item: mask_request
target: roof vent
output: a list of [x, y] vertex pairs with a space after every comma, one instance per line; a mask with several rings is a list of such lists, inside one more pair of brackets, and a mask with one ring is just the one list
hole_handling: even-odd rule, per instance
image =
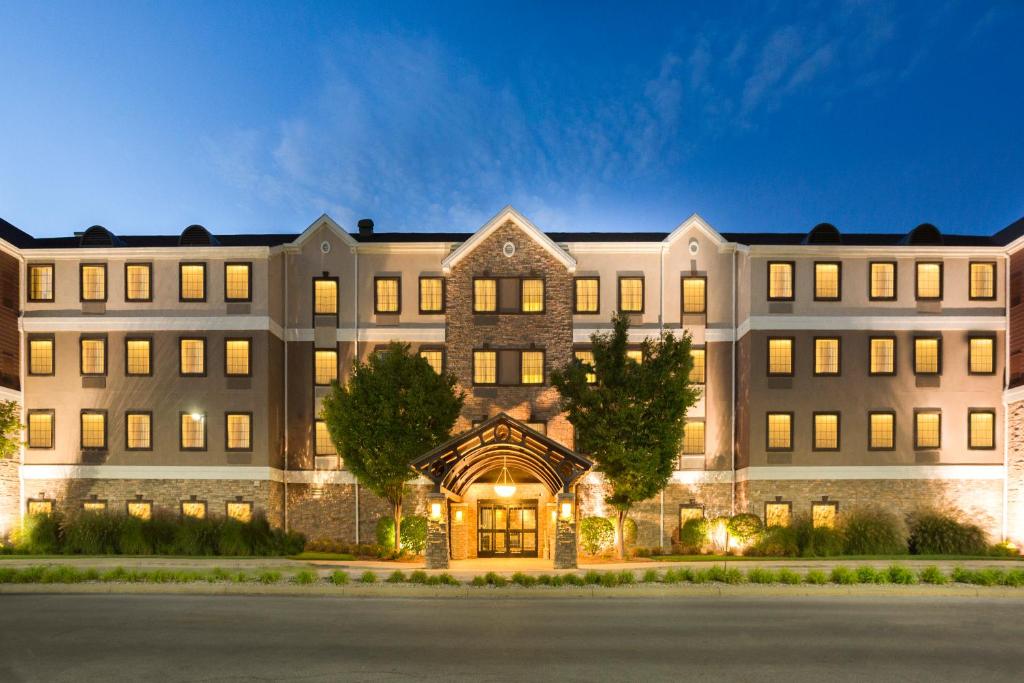
[[841, 244], [841, 239], [840, 233], [836, 227], [829, 223], [820, 223], [813, 228], [805, 237], [803, 241], [804, 244]]
[[358, 231], [360, 236], [369, 236], [373, 234], [374, 224], [374, 220], [367, 218], [357, 221]]
[[80, 236], [79, 242], [81, 247], [102, 247], [123, 246], [123, 242], [104, 227], [99, 225], [94, 225], [83, 232]]
[[902, 241], [906, 244], [913, 245], [941, 245], [943, 242], [942, 235], [936, 226], [928, 223], [923, 223], [914, 228]]
[[219, 245], [218, 240], [202, 225], [193, 224], [187, 227], [181, 234], [179, 238], [179, 246], [215, 246]]

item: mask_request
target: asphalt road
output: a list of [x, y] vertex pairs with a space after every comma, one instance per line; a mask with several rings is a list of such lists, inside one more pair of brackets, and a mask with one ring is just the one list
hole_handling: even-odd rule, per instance
[[0, 681], [78, 681], [401, 680], [718, 681], [1024, 681], [1024, 604], [1020, 600], [941, 598], [881, 598], [481, 599], [442, 600], [294, 597], [91, 595], [0, 595]]

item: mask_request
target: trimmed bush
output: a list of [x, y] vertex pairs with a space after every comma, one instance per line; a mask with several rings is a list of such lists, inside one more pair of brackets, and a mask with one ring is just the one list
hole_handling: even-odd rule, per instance
[[579, 536], [580, 548], [586, 555], [595, 555], [611, 548], [614, 542], [615, 534], [615, 527], [612, 521], [603, 517], [589, 516], [580, 519]]
[[729, 534], [743, 544], [747, 544], [753, 540], [763, 531], [764, 527], [760, 518], [756, 515], [748, 513], [740, 513], [733, 516], [729, 521], [727, 527]]
[[921, 583], [936, 585], [942, 585], [948, 583], [949, 580], [943, 572], [937, 567], [933, 565], [924, 568], [919, 572], [918, 577]]
[[679, 551], [683, 554], [699, 554], [702, 550], [707, 540], [707, 536], [709, 525], [707, 520], [703, 518], [691, 519], [686, 522], [679, 531]]
[[853, 555], [879, 555], [902, 554], [907, 552], [907, 537], [905, 525], [895, 516], [883, 510], [871, 508], [863, 508], [844, 512], [839, 519], [844, 544], [843, 553]]
[[858, 583], [857, 573], [848, 567], [844, 566], [835, 566], [830, 573], [830, 580], [832, 583], [844, 585], [850, 585]]
[[868, 565], [860, 565], [856, 571], [858, 583], [864, 584], [885, 583], [886, 580], [884, 572], [880, 572]]
[[886, 576], [889, 582], [895, 584], [903, 584], [907, 585], [917, 583], [917, 578], [913, 571], [902, 565], [893, 564], [886, 571]]
[[929, 511], [915, 515], [911, 523], [908, 545], [912, 554], [926, 555], [930, 554], [941, 555], [984, 555], [988, 550], [988, 543], [984, 532], [979, 526], [961, 521], [949, 515]]

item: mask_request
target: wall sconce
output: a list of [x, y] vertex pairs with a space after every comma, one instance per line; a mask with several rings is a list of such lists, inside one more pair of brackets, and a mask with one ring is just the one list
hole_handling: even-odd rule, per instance
[[436, 521], [441, 519], [442, 511], [442, 506], [441, 502], [432, 502], [430, 506], [430, 518]]
[[456, 509], [455, 512], [455, 522], [458, 523], [462, 523], [463, 521], [463, 512], [465, 512], [461, 509]]
[[573, 511], [571, 502], [566, 501], [561, 503], [560, 512], [562, 520], [567, 520], [572, 518]]

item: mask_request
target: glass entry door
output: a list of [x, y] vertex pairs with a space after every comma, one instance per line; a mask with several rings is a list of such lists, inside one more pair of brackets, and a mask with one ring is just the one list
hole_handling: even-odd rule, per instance
[[528, 500], [505, 502], [483, 500], [478, 503], [478, 557], [514, 556], [521, 557], [538, 557], [537, 502]]

